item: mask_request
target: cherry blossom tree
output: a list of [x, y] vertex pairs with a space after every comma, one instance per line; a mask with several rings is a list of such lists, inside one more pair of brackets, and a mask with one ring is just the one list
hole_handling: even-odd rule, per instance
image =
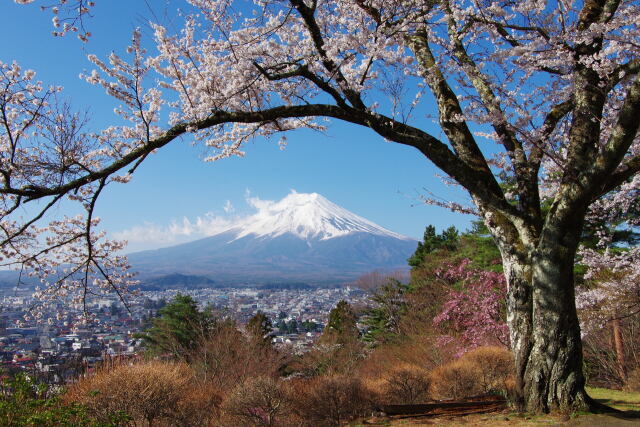
[[[104, 176], [96, 180], [86, 177], [93, 169], [113, 160], [113, 146], [107, 132], [102, 135], [90, 135], [83, 130], [87, 117], [71, 110], [69, 106], [58, 101], [57, 96], [62, 89], [57, 87], [46, 88], [36, 79], [34, 70], [23, 70], [16, 62], [10, 65], [0, 62], [0, 195], [0, 266], [20, 268], [21, 276], [37, 276], [42, 283], [35, 291], [36, 303], [31, 312], [39, 321], [48, 307], [61, 303], [65, 310], [58, 311], [59, 318], [67, 315], [66, 310], [74, 308], [82, 311], [84, 321], [93, 317], [86, 307], [87, 295], [116, 292], [126, 305], [129, 286], [134, 283], [125, 257], [117, 255], [124, 243], [106, 239], [104, 233], [96, 230], [100, 220], [94, 217], [95, 204], [101, 192], [110, 181], [125, 180], [116, 176]], [[53, 219], [47, 224], [41, 224], [63, 198], [79, 203], [84, 215]]]
[[[522, 406], [531, 411], [597, 409], [597, 404], [585, 394], [579, 321], [576, 312], [573, 264], [589, 206], [635, 177], [640, 167], [638, 136], [640, 105], [638, 2], [629, 0], [416, 1], [411, 0], [256, 0], [253, 5], [234, 0], [189, 0], [198, 13], [186, 16], [184, 28], [177, 34], [154, 24], [157, 53], [145, 53], [137, 33], [125, 56], [113, 54], [106, 60], [91, 56], [98, 69], [84, 77], [91, 83], [100, 85], [123, 105], [117, 111], [126, 123], [85, 138], [70, 152], [36, 144], [41, 131], [24, 134], [16, 146], [6, 132], [2, 132], [2, 194], [5, 212], [30, 200], [52, 205], [65, 196], [90, 198], [98, 194], [109, 180], [126, 180], [147, 155], [183, 135], [191, 134], [211, 151], [208, 160], [242, 154], [243, 143], [256, 137], [281, 135], [297, 128], [323, 129], [331, 118], [371, 129], [386, 140], [416, 148], [423, 156], [470, 193], [473, 207], [448, 204], [451, 208], [473, 210], [482, 217], [500, 249], [508, 285], [507, 314]], [[5, 245], [29, 244], [36, 224], [6, 216]], [[3, 124], [11, 129], [29, 124], [23, 118], [5, 116]], [[429, 131], [424, 124], [424, 115], [435, 113], [440, 131]], [[21, 91], [4, 83], [1, 98], [13, 100]], [[58, 165], [54, 174], [39, 166], [43, 158]]]
[[628, 366], [626, 354], [628, 345], [634, 347], [635, 342], [624, 342], [624, 325], [640, 317], [640, 249], [637, 245], [638, 237], [637, 229], [640, 224], [640, 176], [635, 176], [616, 190], [592, 204], [586, 218], [587, 226], [593, 236], [579, 251], [580, 263], [587, 267], [584, 283], [577, 291], [576, 300], [579, 311], [583, 335], [587, 339], [600, 337], [603, 330], [611, 330], [611, 340], [615, 363], [615, 373], [623, 385], [627, 378]]
[[[446, 327], [457, 334], [457, 336], [446, 335], [441, 338], [442, 343], [447, 343], [457, 339], [460, 343], [458, 347], [459, 355], [478, 347], [486, 345], [499, 345], [508, 346], [509, 337], [507, 324], [504, 318], [504, 297], [506, 289], [505, 276], [501, 273], [479, 270], [469, 268], [470, 260], [467, 259], [456, 265], [446, 265], [436, 271], [436, 278], [448, 284], [451, 288], [439, 314], [433, 319], [434, 325]], [[460, 290], [453, 288], [454, 285], [461, 286]]]

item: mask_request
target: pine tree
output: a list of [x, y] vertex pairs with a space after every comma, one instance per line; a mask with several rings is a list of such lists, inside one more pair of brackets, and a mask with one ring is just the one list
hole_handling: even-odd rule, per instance
[[246, 328], [248, 333], [251, 337], [263, 342], [268, 343], [270, 342], [270, 335], [273, 329], [271, 320], [262, 311], [258, 311], [249, 321]]
[[178, 293], [174, 300], [159, 310], [158, 316], [152, 320], [152, 327], [138, 336], [143, 338], [148, 350], [153, 353], [170, 354], [174, 357], [189, 359], [192, 352], [213, 332], [216, 322], [215, 318], [210, 311], [200, 311], [192, 297]]
[[363, 340], [375, 343], [382, 343], [390, 341], [398, 337], [401, 333], [400, 326], [400, 321], [407, 309], [407, 304], [405, 298], [405, 294], [410, 287], [396, 279], [390, 278], [387, 283], [374, 292], [370, 298], [374, 306], [367, 311], [364, 323], [368, 328]]
[[330, 312], [327, 324], [320, 341], [324, 342], [342, 344], [354, 341], [358, 339], [359, 333], [356, 322], [357, 322], [357, 317], [353, 310], [352, 306], [345, 300], [341, 300]]

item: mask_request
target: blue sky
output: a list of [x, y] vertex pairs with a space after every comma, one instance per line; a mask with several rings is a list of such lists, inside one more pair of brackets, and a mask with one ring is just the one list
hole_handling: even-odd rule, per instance
[[[385, 142], [371, 131], [342, 123], [333, 123], [326, 135], [303, 130], [289, 135], [287, 149], [280, 150], [276, 140], [258, 139], [245, 147], [246, 156], [209, 163], [202, 162], [203, 150], [186, 139], [175, 141], [147, 160], [136, 173], [132, 182], [125, 185], [112, 185], [104, 194], [97, 207], [104, 228], [112, 234], [131, 240], [130, 250], [161, 246], [170, 240], [155, 241], [151, 232], [145, 239], [145, 230], [172, 234], [171, 224], [183, 224], [186, 217], [191, 224], [199, 218], [240, 216], [253, 212], [246, 200], [248, 194], [262, 199], [279, 200], [293, 189], [299, 192], [316, 192], [351, 211], [398, 233], [419, 238], [427, 224], [434, 224], [439, 230], [452, 224], [464, 230], [472, 218], [421, 203], [419, 196], [426, 194], [425, 187], [437, 197], [466, 203], [465, 192], [443, 185], [435, 175], [437, 169], [415, 149]], [[86, 22], [93, 35], [89, 43], [81, 44], [73, 35], [62, 38], [51, 37], [51, 13], [39, 11], [38, 2], [22, 7], [6, 0], [1, 7], [3, 24], [0, 28], [1, 45], [0, 60], [4, 62], [18, 61], [24, 68], [33, 68], [44, 83], [65, 86], [64, 93], [76, 109], [89, 109], [93, 128], [109, 125], [115, 119], [112, 111], [116, 103], [101, 90], [80, 80], [79, 72], [94, 69], [85, 57], [90, 52], [104, 58], [112, 51], [122, 51], [128, 45], [133, 28], [143, 27], [153, 17], [144, 0], [110, 0], [98, 2], [94, 17]], [[154, 0], [155, 15], [179, 28], [180, 21], [173, 13], [174, 5]], [[435, 136], [443, 135], [434, 127]], [[66, 208], [62, 207], [57, 213], [64, 213]]]

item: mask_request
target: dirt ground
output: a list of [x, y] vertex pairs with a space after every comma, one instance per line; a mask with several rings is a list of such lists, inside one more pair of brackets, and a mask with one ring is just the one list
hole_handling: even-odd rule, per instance
[[397, 426], [413, 427], [438, 425], [445, 426], [494, 426], [498, 427], [545, 426], [592, 427], [640, 426], [640, 412], [628, 412], [616, 416], [596, 414], [580, 415], [572, 417], [551, 416], [536, 416], [532, 417], [513, 413], [481, 414], [477, 414], [462, 416], [432, 417], [419, 417], [415, 418], [370, 420], [362, 425]]
[[402, 416], [371, 418], [358, 425], [365, 426], [388, 426], [397, 427], [404, 426], [408, 427], [431, 426], [468, 426], [512, 427], [549, 426], [585, 427], [600, 427], [635, 426], [640, 427], [640, 392], [633, 393], [607, 389], [589, 387], [588, 392], [593, 398], [622, 412], [613, 414], [576, 414], [572, 416], [546, 415], [533, 416], [525, 414], [516, 413], [509, 409], [505, 409], [498, 412], [463, 415], [421, 416], [407, 417]]

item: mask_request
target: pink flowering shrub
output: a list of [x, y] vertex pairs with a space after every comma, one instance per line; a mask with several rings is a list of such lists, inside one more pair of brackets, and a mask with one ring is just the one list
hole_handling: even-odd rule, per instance
[[505, 320], [504, 305], [506, 286], [506, 280], [502, 273], [491, 272], [468, 268], [470, 260], [465, 260], [456, 265], [447, 265], [435, 272], [438, 277], [452, 286], [444, 303], [441, 311], [433, 320], [434, 324], [447, 330], [448, 334], [442, 336], [440, 340], [442, 344], [453, 342], [459, 349], [459, 354], [484, 345], [492, 345], [499, 344], [508, 346], [509, 342], [508, 328]]

